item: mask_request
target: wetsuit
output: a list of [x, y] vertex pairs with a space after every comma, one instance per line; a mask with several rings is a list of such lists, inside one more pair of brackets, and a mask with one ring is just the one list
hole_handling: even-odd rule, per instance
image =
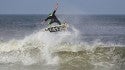
[[53, 13], [49, 14], [49, 15], [45, 20], [45, 21], [50, 20], [48, 24], [50, 25], [55, 22], [59, 24], [60, 26], [61, 24], [61, 23], [55, 15], [56, 10], [54, 10]]

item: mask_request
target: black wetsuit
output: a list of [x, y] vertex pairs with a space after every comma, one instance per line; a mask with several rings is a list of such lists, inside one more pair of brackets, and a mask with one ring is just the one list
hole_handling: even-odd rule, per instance
[[49, 25], [50, 23], [50, 25], [55, 22], [59, 24], [60, 26], [61, 24], [61, 23], [55, 15], [56, 10], [54, 10], [52, 14], [51, 12], [51, 16], [50, 14], [45, 20], [46, 21], [50, 19]]

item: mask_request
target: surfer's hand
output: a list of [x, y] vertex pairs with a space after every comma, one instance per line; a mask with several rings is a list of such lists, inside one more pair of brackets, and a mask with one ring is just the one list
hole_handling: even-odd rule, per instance
[[58, 2], [55, 7], [55, 10], [59, 9], [58, 8]]

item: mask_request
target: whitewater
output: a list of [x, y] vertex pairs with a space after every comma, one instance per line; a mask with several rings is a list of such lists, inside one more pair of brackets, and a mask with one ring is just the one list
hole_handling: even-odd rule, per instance
[[[39, 64], [52, 65], [56, 65], [65, 64], [70, 65], [76, 68], [79, 67], [90, 69], [88, 68], [96, 68], [92, 70], [95, 70], [99, 68], [105, 70], [110, 68], [111, 70], [118, 65], [116, 60], [120, 59], [120, 57], [119, 55], [115, 55], [114, 51], [117, 46], [113, 45], [112, 46], [114, 47], [107, 49], [100, 49], [103, 47], [109, 46], [102, 43], [97, 42], [91, 45], [88, 44], [83, 42], [78, 39], [79, 35], [80, 35], [78, 30], [73, 27], [72, 28], [73, 31], [69, 31], [53, 33], [43, 31], [43, 29], [39, 30], [39, 31], [32, 34], [28, 36], [21, 40], [11, 40], [7, 42], [1, 42], [0, 45], [0, 64], [15, 64], [30, 65]], [[70, 70], [70, 68], [68, 69]]]

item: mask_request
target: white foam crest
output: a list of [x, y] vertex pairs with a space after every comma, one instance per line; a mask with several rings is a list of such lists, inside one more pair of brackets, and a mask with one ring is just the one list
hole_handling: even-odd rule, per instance
[[18, 46], [18, 41], [16, 40], [10, 40], [12, 41], [1, 43], [0, 46], [0, 52], [7, 52], [15, 50], [16, 50], [20, 47], [16, 47]]
[[[57, 45], [63, 41], [61, 40], [63, 40], [68, 36], [66, 35], [71, 35], [70, 32], [66, 31], [68, 32], [61, 32], [55, 33], [45, 32], [41, 30], [37, 32], [32, 34], [32, 35], [26, 37], [22, 40], [12, 40], [8, 42], [1, 43], [0, 46], [0, 54], [1, 54], [0, 58], [1, 58], [0, 62], [9, 63], [9, 62], [13, 63], [14, 62], [21, 62], [27, 65], [28, 64], [36, 63], [36, 61], [40, 61], [42, 59], [47, 60], [45, 61], [49, 64], [56, 63], [58, 62], [58, 56], [53, 57], [51, 54], [52, 53], [55, 51], [51, 51], [51, 48], [55, 47]], [[31, 57], [32, 54], [30, 53], [34, 52], [34, 49], [39, 49], [41, 51], [39, 52], [38, 52], [42, 58], [37, 60], [34, 60], [35, 57]], [[30, 50], [32, 50], [33, 48], [33, 51]]]
[[58, 64], [59, 60], [59, 57], [58, 56], [54, 56], [51, 54], [55, 52], [66, 51], [71, 51], [75, 52], [84, 50], [88, 50], [89, 48], [89, 50], [93, 47], [99, 46], [102, 44], [97, 42], [91, 45], [79, 40], [78, 37], [80, 36], [80, 32], [74, 27], [72, 26], [69, 28], [73, 29], [71, 31], [59, 32], [55, 33], [45, 32], [41, 29], [40, 31], [34, 33], [29, 36], [28, 36], [21, 40], [12, 40], [8, 42], [0, 43], [0, 60], [1, 58], [0, 62], [21, 62], [25, 64], [26, 65], [42, 62], [43, 62], [44, 59], [47, 64]]

